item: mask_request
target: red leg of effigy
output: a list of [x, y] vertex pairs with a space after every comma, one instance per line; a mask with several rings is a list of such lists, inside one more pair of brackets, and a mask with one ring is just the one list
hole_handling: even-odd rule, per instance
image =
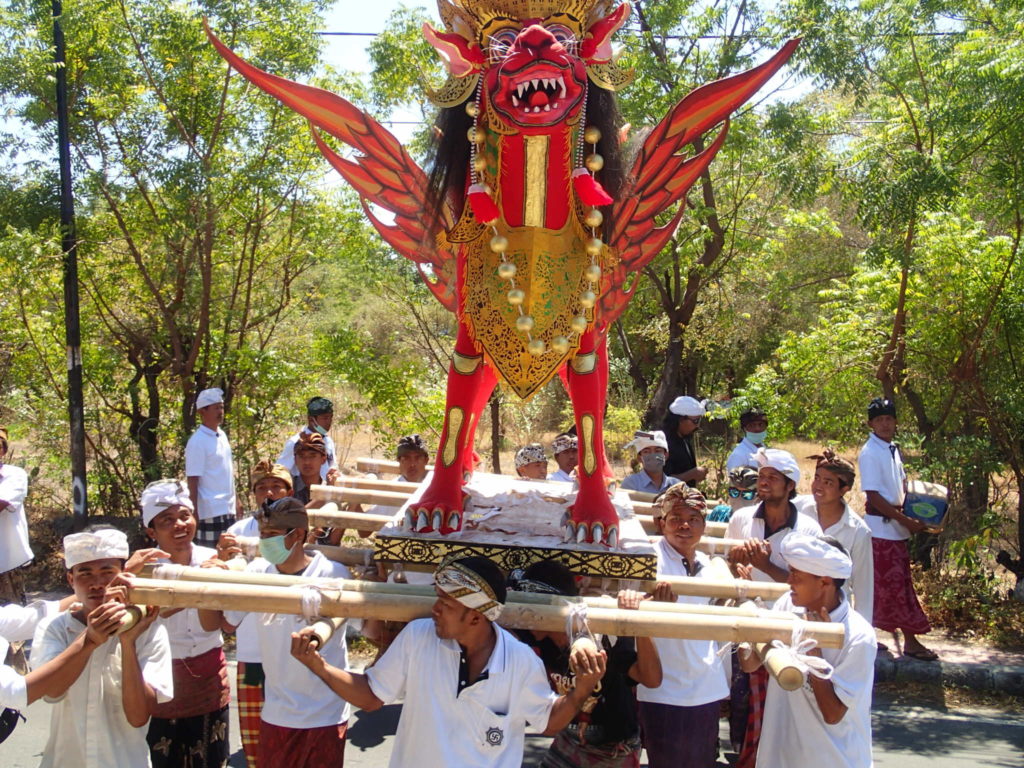
[[496, 383], [496, 375], [481, 354], [477, 353], [466, 329], [461, 326], [449, 372], [447, 385], [445, 419], [431, 483], [417, 505], [408, 509], [406, 519], [414, 531], [438, 531], [448, 533], [461, 529], [463, 508], [466, 496], [462, 488], [467, 475], [472, 469], [474, 436], [479, 417]]
[[597, 339], [597, 334], [591, 331], [582, 338], [580, 350], [569, 364], [567, 382], [576, 420], [579, 457], [577, 469], [579, 493], [571, 509], [570, 530], [578, 541], [605, 542], [613, 546], [618, 542], [618, 517], [607, 490], [608, 468], [603, 439], [603, 419], [607, 389], [608, 365], [605, 338]]

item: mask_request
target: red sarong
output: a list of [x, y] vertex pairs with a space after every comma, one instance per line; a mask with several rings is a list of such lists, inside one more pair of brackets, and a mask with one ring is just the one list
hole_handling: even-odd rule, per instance
[[749, 674], [749, 706], [747, 724], [742, 747], [737, 763], [737, 768], [756, 768], [756, 758], [762, 729], [769, 674], [765, 668], [762, 666]]
[[874, 564], [874, 596], [873, 623], [876, 628], [890, 632], [898, 629], [915, 635], [928, 633], [931, 627], [915, 593], [911, 576], [909, 551], [906, 540], [889, 540], [872, 537], [872, 545]]
[[171, 701], [155, 705], [150, 713], [153, 717], [165, 719], [181, 719], [211, 713], [227, 706], [230, 700], [230, 692], [227, 667], [222, 647], [217, 647], [195, 657], [172, 660], [174, 696]]
[[288, 768], [342, 768], [344, 761], [344, 752], [347, 722], [334, 726], [304, 729], [298, 729], [272, 725], [263, 720], [260, 727], [258, 750], [258, 763], [263, 766], [288, 766]]

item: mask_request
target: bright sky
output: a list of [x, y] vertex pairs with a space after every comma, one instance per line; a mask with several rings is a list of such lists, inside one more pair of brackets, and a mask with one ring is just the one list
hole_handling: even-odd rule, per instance
[[[401, 2], [401, 0], [337, 0], [333, 8], [326, 14], [324, 31], [367, 32], [379, 32], [384, 28], [390, 15], [401, 6], [426, 8], [430, 16], [437, 20], [436, 3], [431, 0]], [[367, 37], [342, 37], [328, 36], [325, 42], [324, 56], [327, 62], [336, 69], [368, 73], [372, 68], [365, 48], [373, 38]], [[809, 80], [798, 81], [790, 80], [785, 87], [770, 96], [768, 101], [792, 101], [807, 93], [812, 87]], [[771, 93], [790, 77], [785, 67], [762, 89], [762, 93]], [[399, 139], [404, 141], [412, 134], [413, 126], [397, 124], [390, 127]], [[415, 113], [397, 113], [391, 116], [395, 120], [416, 120], [419, 116]]]
[[[409, 2], [403, 3], [398, 0], [337, 0], [333, 9], [326, 14], [325, 31], [366, 32], [379, 32], [383, 30], [389, 17], [393, 11], [404, 5], [408, 7], [426, 7], [432, 17], [437, 18], [436, 4], [425, 2], [421, 3]], [[365, 50], [372, 38], [366, 37], [326, 37], [325, 53], [326, 61], [337, 69], [368, 72], [371, 67]]]

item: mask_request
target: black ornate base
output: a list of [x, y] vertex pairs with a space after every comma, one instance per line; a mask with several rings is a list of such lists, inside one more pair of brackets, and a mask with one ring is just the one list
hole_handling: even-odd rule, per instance
[[522, 546], [463, 541], [428, 535], [407, 534], [390, 536], [382, 531], [376, 535], [374, 561], [397, 562], [420, 565], [437, 565], [449, 556], [483, 555], [507, 572], [525, 567], [537, 561], [551, 559], [560, 561], [576, 574], [623, 579], [651, 580], [656, 576], [656, 557], [652, 549], [649, 553], [613, 550], [584, 549], [568, 544], [560, 546]]

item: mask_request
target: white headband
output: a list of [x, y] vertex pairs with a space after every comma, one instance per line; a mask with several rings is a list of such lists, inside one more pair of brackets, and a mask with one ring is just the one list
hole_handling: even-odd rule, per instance
[[143, 524], [148, 527], [150, 523], [155, 517], [166, 509], [178, 506], [193, 510], [194, 508], [187, 486], [181, 481], [173, 479], [163, 479], [151, 483], [143, 490], [140, 500], [140, 505], [142, 512]]
[[65, 566], [69, 570], [77, 565], [92, 561], [108, 559], [117, 559], [126, 560], [129, 556], [129, 547], [126, 535], [121, 531], [114, 529], [104, 529], [96, 531], [76, 533], [66, 536], [63, 541]]
[[197, 409], [206, 407], [210, 405], [223, 402], [223, 390], [219, 388], [211, 388], [202, 391], [197, 395], [196, 406]]
[[706, 409], [704, 404], [693, 397], [687, 396], [680, 396], [675, 399], [669, 407], [669, 411], [674, 414], [682, 416], [697, 417], [703, 417], [706, 413]]
[[659, 430], [648, 432], [636, 432], [632, 441], [625, 446], [625, 448], [634, 448], [638, 453], [647, 448], [652, 447], [659, 447], [668, 450], [668, 446], [667, 439], [664, 432]]
[[778, 471], [796, 484], [800, 482], [801, 474], [798, 463], [793, 454], [785, 450], [768, 448], [760, 448], [755, 455], [756, 460], [759, 468], [769, 467]]
[[852, 561], [847, 554], [821, 538], [794, 531], [788, 534], [781, 542], [779, 551], [781, 556], [789, 566], [798, 570], [818, 576], [830, 577], [834, 579], [848, 579], [852, 573]]

